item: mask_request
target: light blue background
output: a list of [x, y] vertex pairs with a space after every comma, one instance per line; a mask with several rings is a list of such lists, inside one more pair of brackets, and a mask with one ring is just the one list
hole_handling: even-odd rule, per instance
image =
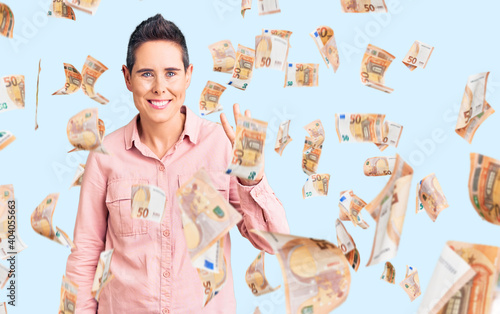
[[[396, 268], [396, 286], [379, 280], [384, 264], [365, 267], [371, 251], [376, 224], [365, 211], [362, 215], [371, 226], [366, 231], [345, 223], [360, 251], [362, 263], [357, 273], [353, 272], [350, 292], [346, 301], [334, 313], [415, 313], [423, 296], [412, 303], [398, 284], [404, 277], [406, 263], [417, 267], [424, 294], [445, 241], [456, 240], [500, 246], [498, 227], [481, 220], [472, 207], [467, 193], [471, 151], [500, 159], [498, 139], [500, 113], [493, 114], [479, 129], [470, 145], [455, 133], [454, 129], [467, 77], [477, 73], [491, 71], [487, 101], [500, 111], [500, 66], [498, 60], [498, 17], [500, 2], [483, 0], [469, 1], [408, 1], [388, 0], [389, 14], [342, 14], [339, 0], [280, 1], [282, 13], [259, 17], [256, 2], [243, 20], [239, 13], [241, 0], [169, 1], [151, 0], [103, 1], [94, 17], [76, 10], [77, 21], [45, 17], [50, 0], [3, 1], [10, 6], [15, 15], [14, 39], [0, 38], [0, 76], [23, 73], [26, 78], [26, 109], [0, 114], [0, 129], [12, 131], [18, 139], [1, 152], [0, 184], [14, 184], [19, 206], [19, 235], [29, 247], [17, 256], [17, 306], [8, 308], [9, 313], [55, 313], [58, 307], [61, 282], [69, 250], [36, 234], [30, 226], [30, 214], [49, 193], [61, 192], [54, 216], [55, 224], [72, 236], [80, 189], [68, 189], [78, 163], [85, 163], [87, 152], [67, 153], [71, 148], [66, 135], [66, 125], [70, 117], [85, 108], [98, 107], [100, 116], [105, 121], [107, 134], [128, 123], [137, 112], [123, 81], [120, 69], [125, 60], [128, 38], [135, 27], [143, 20], [159, 12], [179, 26], [186, 36], [194, 73], [185, 103], [197, 113], [200, 94], [208, 79], [225, 84], [230, 75], [212, 72], [212, 58], [207, 45], [228, 38], [236, 48], [239, 43], [251, 47], [263, 27], [293, 31], [288, 61], [319, 63], [319, 88], [283, 88], [284, 72], [257, 69], [246, 92], [229, 87], [220, 99], [228, 115], [234, 102], [238, 102], [243, 109], [251, 109], [253, 117], [269, 122], [266, 150], [266, 173], [271, 185], [285, 207], [292, 234], [323, 239], [336, 243], [334, 223], [338, 215], [338, 195], [341, 190], [351, 189], [368, 203], [383, 189], [388, 177], [364, 177], [361, 164], [369, 157], [399, 154], [413, 166], [414, 172], [406, 219], [397, 257], [391, 261]], [[405, 125], [398, 149], [391, 147], [382, 153], [373, 144], [338, 144], [333, 115], [340, 112], [384, 113], [387, 119]], [[234, 229], [232, 233], [232, 255], [238, 313], [252, 313], [258, 304], [263, 313], [285, 313], [284, 289], [259, 297], [253, 296], [244, 279], [246, 269], [259, 252]], [[301, 190], [306, 178], [301, 168], [303, 141], [307, 134], [303, 126], [318, 118], [322, 119], [327, 135], [317, 173], [331, 174], [329, 196], [303, 200]], [[111, 101], [103, 107], [80, 92], [69, 96], [50, 96], [65, 83], [63, 62], [71, 63], [80, 70], [89, 53], [110, 68], [97, 82], [96, 90]], [[395, 89], [391, 95], [363, 86], [360, 81], [359, 70], [363, 52], [369, 42], [397, 56], [386, 73], [386, 85]], [[415, 183], [432, 172], [436, 173], [450, 205], [433, 223], [426, 214], [415, 215]], [[325, 66], [309, 33], [321, 25], [332, 26], [340, 52], [340, 68], [336, 74]], [[436, 47], [426, 68], [411, 72], [400, 62], [416, 39]], [[291, 118], [291, 141], [281, 157], [273, 150], [279, 123]], [[266, 255], [266, 275], [272, 286], [284, 283], [276, 256]], [[38, 59], [42, 58], [38, 118], [39, 129], [34, 131], [36, 79]], [[6, 300], [6, 288], [0, 292], [0, 301]], [[218, 122], [218, 114], [212, 114], [207, 119]]]

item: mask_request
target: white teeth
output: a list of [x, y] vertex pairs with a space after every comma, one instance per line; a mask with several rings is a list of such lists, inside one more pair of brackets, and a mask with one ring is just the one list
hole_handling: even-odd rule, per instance
[[162, 107], [168, 104], [171, 101], [158, 101], [150, 100], [151, 103], [156, 106], [161, 107]]

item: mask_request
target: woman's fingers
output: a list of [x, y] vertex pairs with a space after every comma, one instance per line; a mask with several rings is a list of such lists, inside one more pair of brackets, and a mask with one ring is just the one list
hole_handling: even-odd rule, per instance
[[239, 107], [239, 104], [235, 103], [233, 106], [233, 111], [235, 123], [237, 126], [238, 117], [241, 115]]
[[234, 131], [228, 121], [224, 113], [221, 113], [220, 117], [221, 123], [225, 132], [231, 143], [233, 145], [235, 139], [235, 135]]
[[245, 116], [249, 118], [251, 118], [251, 114], [249, 109], [248, 109], [246, 110], [245, 111]]

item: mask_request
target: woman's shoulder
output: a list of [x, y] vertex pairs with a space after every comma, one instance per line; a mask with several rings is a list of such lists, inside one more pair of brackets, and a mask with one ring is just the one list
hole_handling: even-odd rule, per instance
[[125, 145], [125, 140], [124, 142], [125, 136], [125, 130], [127, 126], [128, 125], [126, 125], [119, 128], [104, 136], [104, 138], [102, 142], [105, 147], [107, 146], [111, 146], [115, 147], [118, 145]]

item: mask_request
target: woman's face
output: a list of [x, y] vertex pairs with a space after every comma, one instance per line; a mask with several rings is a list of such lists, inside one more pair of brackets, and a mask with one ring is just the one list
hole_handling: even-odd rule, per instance
[[127, 87], [133, 94], [134, 101], [135, 105], [139, 112], [142, 119], [155, 123], [163, 123], [168, 121], [180, 113], [180, 108], [183, 104], [185, 99], [185, 93], [190, 83], [193, 66], [189, 65], [188, 69], [185, 72], [182, 57], [182, 51], [180, 46], [175, 43], [164, 40], [149, 41], [142, 44], [135, 50], [135, 63], [132, 69], [128, 69], [123, 65], [123, 70]]

